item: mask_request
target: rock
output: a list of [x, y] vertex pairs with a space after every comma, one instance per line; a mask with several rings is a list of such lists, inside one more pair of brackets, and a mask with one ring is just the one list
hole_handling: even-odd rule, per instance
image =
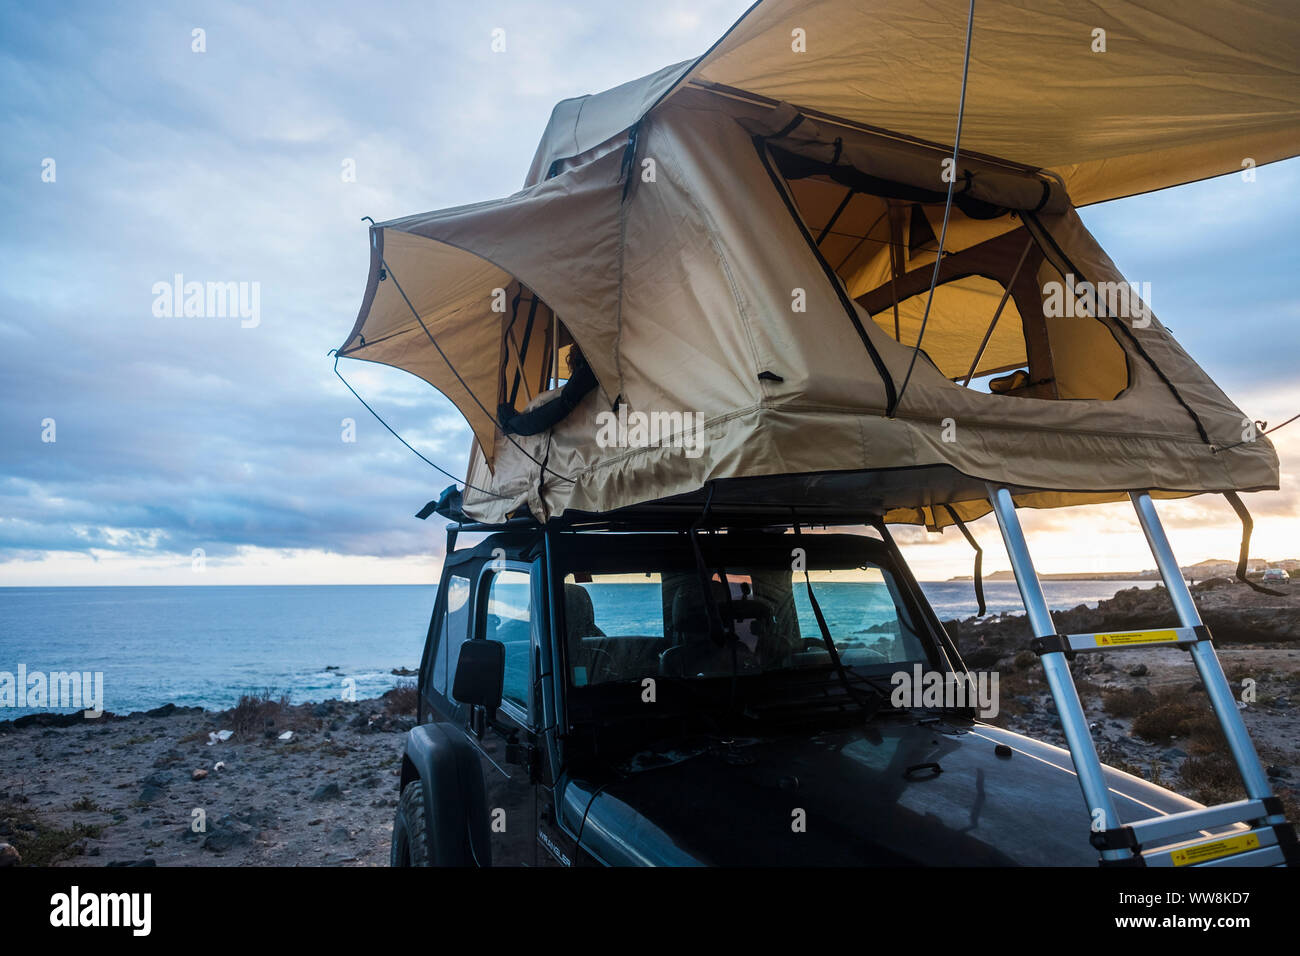
[[192, 780], [197, 781], [205, 779], [208, 775], [210, 771], [200, 768], [194, 770], [192, 773]]
[[1266, 774], [1272, 778], [1289, 778], [1291, 774], [1287, 768], [1275, 765], [1271, 765], [1266, 768]]
[[107, 867], [156, 867], [157, 863], [155, 859], [147, 858], [136, 861], [113, 861], [106, 864]]
[[1162, 759], [1173, 760], [1182, 759], [1188, 756], [1186, 752], [1181, 749], [1176, 747], [1173, 747], [1166, 750], [1162, 753]]
[[1225, 587], [1232, 587], [1233, 581], [1226, 577], [1213, 577], [1192, 586], [1191, 591], [1198, 592], [1216, 590]]
[[328, 783], [318, 787], [308, 799], [311, 801], [316, 802], [341, 799], [342, 794], [338, 783]]
[[393, 668], [390, 673], [395, 676], [408, 677], [417, 676], [418, 671], [403, 667], [399, 667], [397, 668]]
[[967, 666], [971, 669], [987, 668], [993, 666], [1002, 656], [1001, 652], [994, 648], [988, 647], [975, 648], [964, 656]]
[[347, 829], [342, 827], [337, 827], [330, 832], [327, 838], [328, 843], [335, 845], [347, 842], [351, 838]]
[[152, 766], [155, 768], [164, 768], [170, 766], [183, 760], [183, 755], [178, 751], [174, 749], [170, 749], [153, 761]]
[[21, 863], [21, 855], [17, 849], [8, 843], [0, 843], [0, 868], [14, 866]]
[[250, 844], [253, 838], [253, 828], [237, 820], [229, 814], [220, 819], [211, 829], [202, 844], [203, 849], [218, 853], [225, 852], [238, 846], [244, 846]]
[[1143, 677], [1147, 676], [1149, 672], [1147, 666], [1144, 664], [1137, 664], [1137, 665], [1129, 669], [1128, 674], [1132, 677]]
[[165, 797], [165, 791], [161, 788], [151, 784], [146, 784], [142, 789], [137, 801], [146, 804], [156, 803]]
[[324, 718], [330, 716], [334, 710], [332, 702], [322, 702], [314, 705], [311, 712], [313, 717], [320, 718]]
[[169, 717], [179, 712], [184, 713], [189, 711], [193, 708], [179, 708], [173, 703], [168, 703], [159, 707], [149, 710], [143, 712], [143, 716], [155, 718], [162, 717]]
[[252, 828], [259, 829], [273, 828], [278, 824], [277, 816], [274, 810], [269, 808], [260, 808], [251, 806], [243, 810], [237, 811], [233, 814], [233, 818], [239, 822]]
[[160, 771], [147, 775], [142, 782], [147, 786], [152, 786], [161, 789], [165, 789], [169, 787], [174, 779], [172, 774]]

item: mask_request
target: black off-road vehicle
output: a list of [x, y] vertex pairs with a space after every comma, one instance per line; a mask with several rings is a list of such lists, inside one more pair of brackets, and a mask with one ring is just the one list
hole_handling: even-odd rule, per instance
[[[928, 604], [882, 521], [858, 517], [861, 534], [819, 533], [771, 518], [710, 519], [700, 527], [661, 516], [541, 526], [528, 520], [493, 529], [467, 523], [448, 529], [448, 552], [419, 673], [419, 725], [408, 735], [392, 847], [393, 865], [917, 865], [1097, 865], [1101, 845], [1088, 829], [1069, 752], [983, 723], [973, 707], [896, 695], [894, 674], [967, 674], [960, 652]], [[1198, 809], [1199, 804], [1108, 767], [1104, 773], [1122, 823]], [[474, 547], [455, 549], [459, 532], [488, 532]]]

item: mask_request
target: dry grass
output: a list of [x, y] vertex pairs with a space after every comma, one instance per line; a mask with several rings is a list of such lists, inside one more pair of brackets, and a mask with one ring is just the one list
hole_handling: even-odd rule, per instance
[[260, 694], [243, 694], [234, 708], [225, 713], [225, 717], [236, 739], [249, 740], [263, 737], [268, 730], [279, 732], [280, 726], [290, 705], [288, 695], [284, 694], [276, 697], [273, 689], [268, 688]]
[[97, 839], [102, 833], [102, 826], [74, 823], [68, 830], [45, 825], [36, 814], [27, 809], [11, 805], [0, 805], [0, 818], [9, 834], [4, 839], [18, 849], [24, 866], [48, 866], [79, 854], [84, 848], [83, 839]]
[[411, 681], [399, 681], [395, 687], [383, 695], [384, 704], [386, 712], [389, 716], [415, 715], [417, 710], [418, 692], [415, 682]]
[[1107, 714], [1120, 719], [1132, 718], [1149, 711], [1155, 707], [1155, 696], [1145, 688], [1136, 688], [1132, 689], [1117, 689], [1104, 692], [1102, 696], [1103, 708]]
[[1175, 695], [1166, 698], [1162, 695], [1157, 695], [1158, 704], [1155, 708], [1136, 717], [1133, 722], [1133, 734], [1153, 742], [1164, 742], [1174, 738], [1188, 738], [1199, 742], [1209, 740], [1217, 743], [1221, 738], [1221, 732], [1217, 721], [1202, 698], [1189, 700], [1186, 695]]
[[1245, 797], [1239, 773], [1231, 756], [1222, 751], [1198, 756], [1189, 756], [1183, 763], [1179, 771], [1183, 784], [1193, 798], [1208, 805], [1236, 801]]
[[1154, 693], [1142, 688], [1105, 691], [1102, 695], [1103, 707], [1107, 714], [1117, 718], [1132, 720], [1132, 734], [1155, 743], [1167, 742], [1172, 738], [1188, 738], [1199, 743], [1208, 742], [1213, 745], [1211, 749], [1217, 749], [1221, 734], [1204, 694], [1193, 693], [1193, 685], [1183, 687], [1163, 688]]
[[1014, 655], [1014, 666], [1019, 671], [1024, 671], [1033, 669], [1039, 666], [1039, 658], [1033, 651], [1023, 650]]

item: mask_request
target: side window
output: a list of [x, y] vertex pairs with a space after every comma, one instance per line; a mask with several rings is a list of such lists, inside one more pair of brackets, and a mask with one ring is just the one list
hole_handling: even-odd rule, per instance
[[454, 671], [459, 655], [461, 645], [468, 636], [470, 580], [466, 577], [454, 574], [448, 577], [446, 599], [446, 612], [443, 617], [433, 664], [433, 689], [444, 696], [448, 694], [451, 683], [450, 676]]
[[526, 571], [506, 570], [493, 574], [488, 580], [489, 585], [481, 633], [483, 638], [502, 642], [505, 649], [505, 671], [502, 694], [503, 700], [512, 702], [527, 714], [529, 710], [531, 615], [531, 597], [530, 576]]

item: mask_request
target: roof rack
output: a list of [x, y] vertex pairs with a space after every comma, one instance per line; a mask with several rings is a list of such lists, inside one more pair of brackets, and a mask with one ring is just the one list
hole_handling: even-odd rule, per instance
[[882, 515], [868, 511], [835, 510], [732, 506], [724, 507], [713, 506], [701, 522], [701, 506], [696, 503], [660, 503], [605, 514], [568, 512], [543, 523], [531, 515], [521, 515], [499, 523], [468, 520], [454, 521], [447, 526], [449, 552], [454, 550], [457, 537], [462, 533], [540, 532], [546, 530], [562, 533], [619, 532], [686, 532], [693, 526], [712, 531], [727, 530], [786, 529], [796, 527], [867, 526], [885, 534]]

